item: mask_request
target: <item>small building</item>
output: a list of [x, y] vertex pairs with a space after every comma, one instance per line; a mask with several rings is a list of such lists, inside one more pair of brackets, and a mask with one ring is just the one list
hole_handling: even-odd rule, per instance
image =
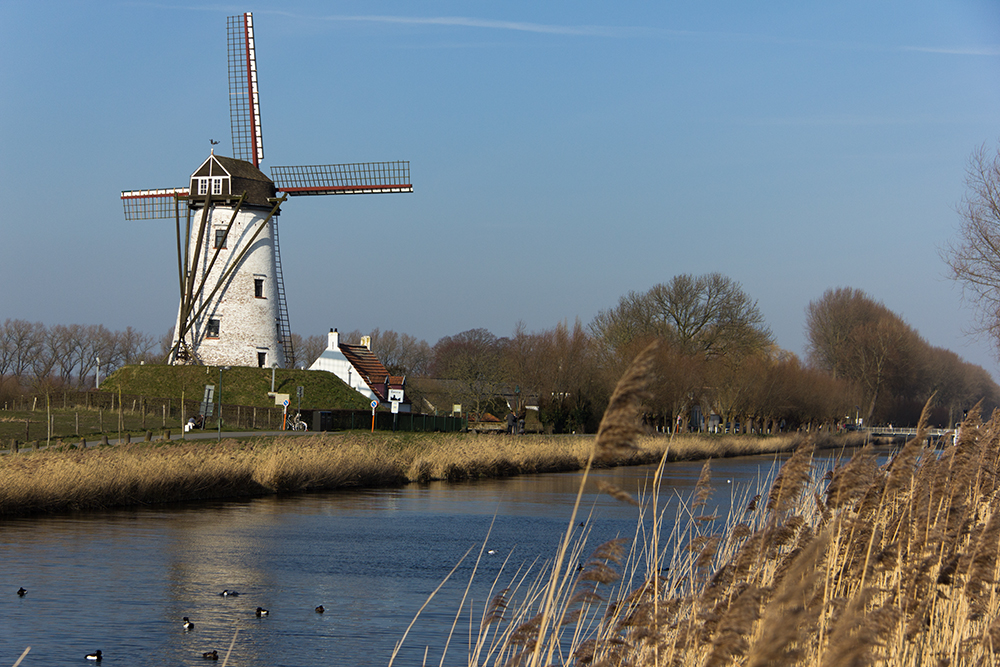
[[370, 399], [376, 399], [381, 403], [389, 403], [391, 390], [402, 392], [404, 397], [399, 406], [399, 412], [406, 413], [411, 412], [411, 404], [405, 393], [406, 378], [402, 376], [392, 376], [371, 350], [371, 339], [367, 336], [363, 337], [360, 345], [339, 342], [339, 333], [337, 329], [331, 329], [328, 335], [328, 346], [308, 370], [320, 370], [334, 373], [350, 387]]

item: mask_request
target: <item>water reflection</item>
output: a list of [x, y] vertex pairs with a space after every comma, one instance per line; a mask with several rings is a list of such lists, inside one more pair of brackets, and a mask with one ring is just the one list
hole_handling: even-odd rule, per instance
[[[382, 490], [368, 490], [9, 520], [0, 523], [0, 557], [6, 589], [0, 590], [0, 610], [6, 621], [0, 640], [0, 663], [12, 664], [27, 645], [33, 647], [24, 665], [79, 664], [85, 654], [101, 648], [107, 664], [180, 665], [203, 664], [201, 653], [215, 649], [223, 656], [238, 629], [230, 666], [383, 665], [419, 607], [469, 548], [490, 550], [479, 565], [471, 595], [481, 606], [508, 553], [514, 565], [551, 557], [570, 520], [581, 477], [579, 473], [538, 475], [460, 484], [435, 483]], [[397, 665], [420, 664], [430, 644], [429, 662], [437, 663], [463, 587], [474, 568], [471, 557], [415, 625]], [[724, 512], [745, 500], [748, 485], [766, 484], [775, 460], [766, 456], [712, 461], [713, 497], [708, 512]], [[590, 545], [635, 533], [637, 510], [587, 486], [581, 502], [581, 518], [589, 517]], [[689, 498], [703, 466], [701, 462], [669, 464], [665, 471], [660, 500], [675, 506]], [[596, 470], [591, 475], [640, 497], [647, 495], [653, 466]], [[465, 651], [455, 648], [445, 664], [461, 664]], [[181, 618], [188, 615], [197, 626], [190, 633], [182, 629]], [[239, 597], [220, 597], [222, 589], [238, 589]], [[254, 616], [257, 605], [272, 611], [266, 618]], [[19, 585], [29, 590], [24, 599], [15, 595]], [[327, 611], [320, 616], [313, 609], [322, 603]]]

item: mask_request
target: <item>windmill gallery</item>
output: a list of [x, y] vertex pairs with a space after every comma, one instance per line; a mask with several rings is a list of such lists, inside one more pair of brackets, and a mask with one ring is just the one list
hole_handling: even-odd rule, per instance
[[189, 364], [283, 367], [293, 356], [278, 239], [277, 219], [288, 196], [412, 192], [407, 161], [271, 167], [270, 178], [259, 169], [263, 156], [252, 15], [248, 13], [228, 18], [228, 56], [231, 130], [234, 158], [211, 153], [191, 175], [187, 187], [121, 192], [126, 220], [175, 218], [180, 299], [168, 363]]

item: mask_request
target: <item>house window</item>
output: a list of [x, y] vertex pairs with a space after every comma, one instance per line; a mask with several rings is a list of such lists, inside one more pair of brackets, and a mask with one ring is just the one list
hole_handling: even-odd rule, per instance
[[208, 190], [209, 180], [206, 178], [198, 178], [198, 194], [203, 195], [208, 194]]
[[206, 338], [219, 338], [220, 334], [220, 319], [209, 319], [206, 331]]
[[215, 243], [214, 248], [219, 249], [219, 248], [226, 249], [227, 233], [227, 229], [215, 229]]
[[266, 359], [267, 353], [258, 351], [257, 356], [258, 368], [262, 368], [266, 367]]
[[264, 298], [264, 292], [263, 288], [264, 284], [264, 279], [258, 277], [254, 279], [254, 294], [256, 298]]
[[221, 195], [223, 191], [223, 177], [212, 177], [212, 195]]

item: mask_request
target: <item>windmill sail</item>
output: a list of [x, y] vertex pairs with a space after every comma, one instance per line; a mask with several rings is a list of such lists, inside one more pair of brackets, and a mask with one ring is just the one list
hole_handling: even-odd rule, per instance
[[295, 363], [282, 273], [276, 216], [289, 195], [366, 194], [413, 192], [408, 161], [272, 167], [272, 179], [259, 170], [263, 154], [252, 14], [246, 13], [227, 18], [230, 107], [233, 157], [215, 155], [214, 150], [189, 178], [189, 187], [152, 190], [134, 190], [120, 193], [127, 221], [174, 217], [177, 240], [177, 270], [180, 300], [169, 362], [270, 367]]
[[123, 191], [121, 197], [123, 203], [125, 219], [129, 221], [140, 220], [171, 218], [175, 217], [177, 200], [189, 196], [189, 188], [171, 188], [163, 189]]
[[248, 13], [236, 16], [228, 17], [228, 44], [230, 104], [233, 156], [251, 163], [258, 167], [264, 156], [262, 142], [252, 15]]
[[407, 160], [388, 162], [360, 163], [300, 166], [276, 166], [271, 168], [272, 179], [278, 191], [293, 195], [365, 194], [413, 192]]

